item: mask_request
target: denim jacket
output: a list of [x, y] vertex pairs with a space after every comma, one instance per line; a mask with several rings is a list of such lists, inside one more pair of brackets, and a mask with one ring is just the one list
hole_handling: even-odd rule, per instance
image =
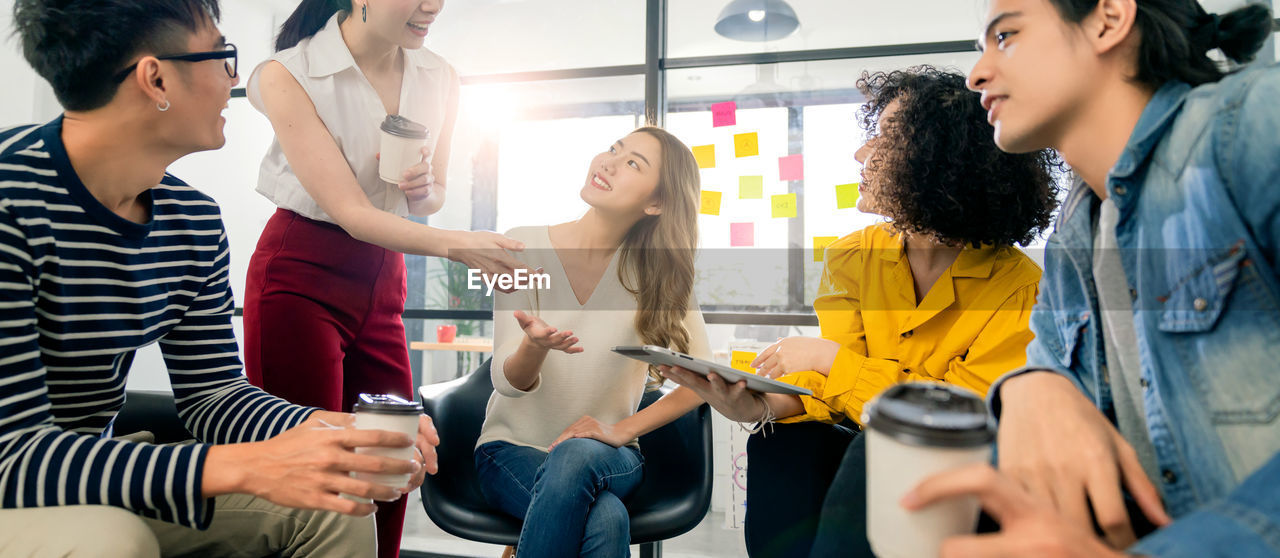
[[[1276, 273], [1280, 253], [1280, 67], [1273, 65], [1247, 70], [1196, 88], [1172, 81], [1159, 89], [1146, 107], [1119, 159], [1108, 175], [1107, 192], [1119, 211], [1116, 235], [1130, 293], [1140, 358], [1142, 407], [1160, 471], [1156, 482], [1176, 523], [1145, 538], [1129, 551], [1156, 556], [1280, 556], [1280, 277]], [[1093, 272], [1093, 221], [1098, 199], [1087, 185], [1077, 184], [1066, 198], [1047, 247], [1039, 298], [1030, 320], [1035, 339], [1028, 347], [1028, 366], [1001, 379], [1032, 370], [1051, 370], [1066, 376], [1114, 422], [1114, 405], [1106, 368], [1104, 343]], [[999, 383], [991, 389], [993, 411], [999, 413]]]

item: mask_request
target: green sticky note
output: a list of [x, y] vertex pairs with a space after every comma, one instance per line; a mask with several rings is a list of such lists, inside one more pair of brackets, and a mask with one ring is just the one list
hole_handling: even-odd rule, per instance
[[797, 216], [797, 195], [794, 193], [775, 195], [771, 197], [772, 205], [772, 218], [793, 218]]
[[859, 196], [859, 183], [854, 183], [850, 184], [838, 185], [834, 188], [836, 189], [837, 209], [843, 209], [856, 207], [856, 203]]
[[762, 199], [763, 193], [763, 176], [740, 176], [740, 185], [739, 199]]

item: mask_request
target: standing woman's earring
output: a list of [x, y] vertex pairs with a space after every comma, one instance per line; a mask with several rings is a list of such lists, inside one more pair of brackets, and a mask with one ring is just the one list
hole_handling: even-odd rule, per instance
[[162, 104], [157, 103], [157, 108], [159, 112], [164, 112], [168, 111], [171, 105], [169, 101], [165, 99]]
[[362, 22], [367, 22], [367, 3], [363, 5], [362, 6]]

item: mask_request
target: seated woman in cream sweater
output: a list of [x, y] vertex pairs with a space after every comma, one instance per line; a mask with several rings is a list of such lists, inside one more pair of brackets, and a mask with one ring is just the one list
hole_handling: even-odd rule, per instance
[[623, 502], [643, 479], [643, 460], [636, 438], [678, 418], [702, 402], [686, 387], [675, 390], [637, 414], [645, 387], [658, 385], [661, 377], [644, 363], [610, 352], [615, 345], [653, 344], [709, 358], [705, 326], [692, 293], [699, 193], [699, 170], [690, 149], [662, 128], [643, 127], [621, 139], [593, 159], [580, 194], [591, 208], [578, 220], [548, 227], [520, 227], [507, 234], [525, 243], [523, 257], [530, 269], [541, 268], [550, 278], [550, 288], [499, 294], [495, 300], [495, 349], [491, 368], [494, 387], [475, 453], [483, 494], [492, 505], [524, 521], [518, 545], [520, 558], [629, 555], [629, 516]]

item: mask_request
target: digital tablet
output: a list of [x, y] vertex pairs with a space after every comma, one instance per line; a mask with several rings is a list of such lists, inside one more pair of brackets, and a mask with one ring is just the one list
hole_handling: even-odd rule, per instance
[[680, 352], [652, 345], [642, 346], [617, 346], [612, 349], [615, 353], [652, 364], [678, 366], [705, 376], [713, 372], [723, 378], [727, 383], [732, 384], [745, 380], [747, 389], [764, 393], [779, 393], [797, 395], [813, 395], [810, 390], [735, 369], [731, 367], [697, 358]]

